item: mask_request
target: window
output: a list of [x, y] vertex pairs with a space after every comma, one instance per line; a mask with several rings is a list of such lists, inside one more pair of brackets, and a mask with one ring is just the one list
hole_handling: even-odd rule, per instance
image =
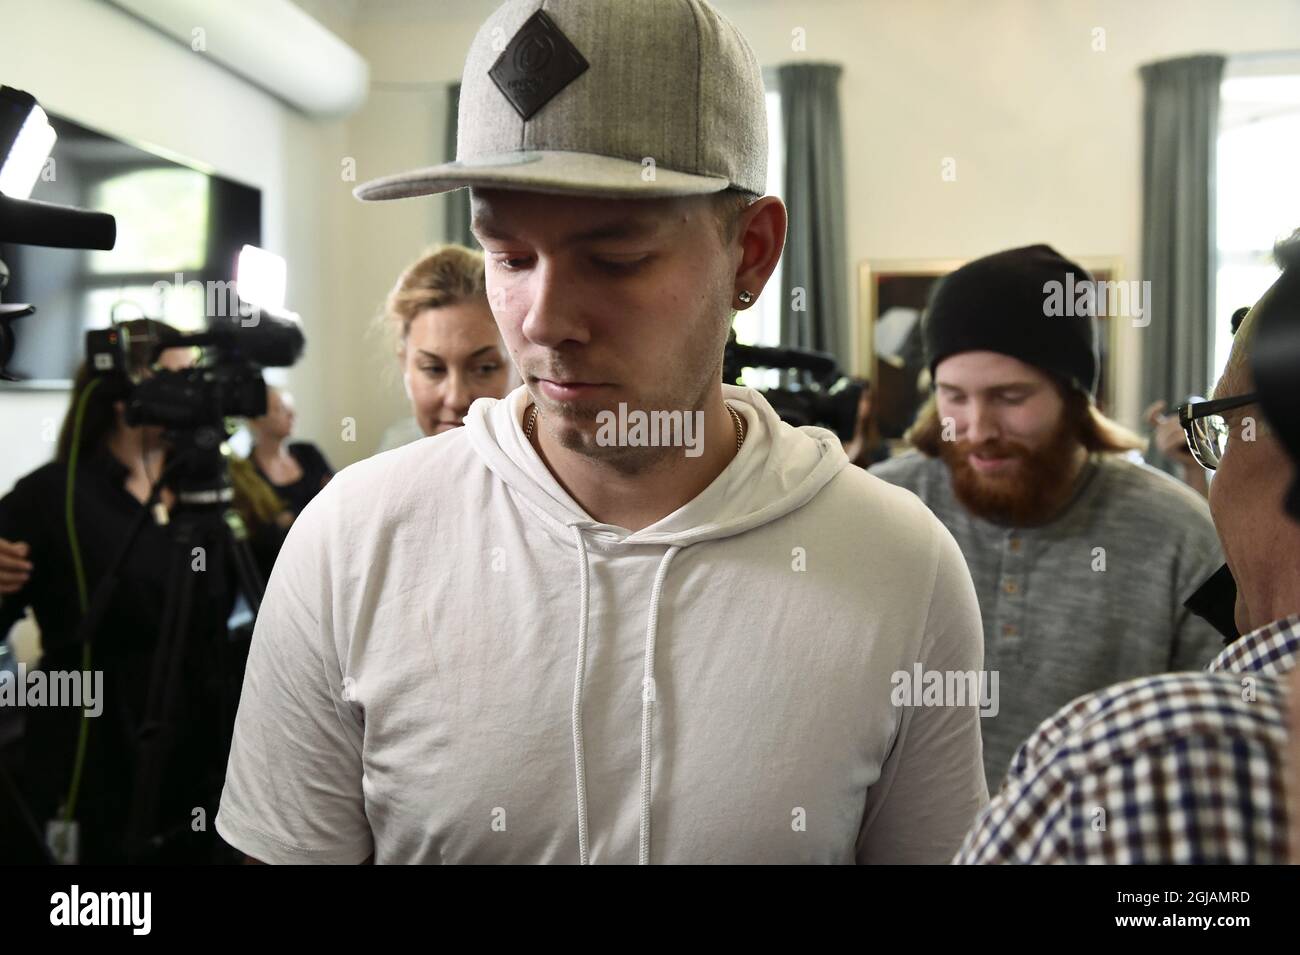
[[205, 262], [208, 227], [208, 178], [201, 173], [183, 168], [151, 168], [117, 175], [98, 184], [92, 191], [91, 208], [113, 212], [120, 228], [112, 251], [91, 252], [91, 271], [101, 274], [186, 272], [201, 268]]
[[[780, 340], [783, 263], [779, 261], [764, 290], [752, 307], [737, 314], [734, 325], [739, 344], [778, 345]], [[766, 96], [768, 128], [768, 158], [766, 194], [783, 197], [785, 148], [779, 91], [768, 90]], [[778, 386], [780, 370], [764, 370], [746, 369], [742, 375], [743, 384], [755, 388], [766, 388]]]
[[1271, 254], [1274, 243], [1300, 226], [1300, 176], [1296, 172], [1296, 158], [1300, 153], [1300, 75], [1228, 77], [1222, 84], [1220, 127], [1217, 152], [1217, 288], [1214, 309], [1211, 382], [1217, 381], [1228, 359], [1232, 338], [1229, 316], [1240, 307], [1252, 305], [1280, 274]]

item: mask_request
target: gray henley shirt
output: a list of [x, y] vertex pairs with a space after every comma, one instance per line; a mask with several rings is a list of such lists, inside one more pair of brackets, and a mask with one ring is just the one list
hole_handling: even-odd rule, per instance
[[1154, 673], [1204, 668], [1222, 647], [1223, 639], [1211, 626], [1182, 607], [1189, 595], [1224, 562], [1206, 502], [1189, 488], [1160, 471], [1116, 455], [1092, 455], [1079, 477], [1074, 496], [1058, 518], [1048, 525], [1029, 528], [1003, 527], [972, 515], [954, 496], [948, 467], [940, 460], [912, 451], [871, 468], [870, 473], [916, 493], [956, 538], [975, 583], [983, 621], [986, 671], [998, 673], [997, 713], [982, 719], [985, 769], [990, 792], [996, 791], [1017, 748], [1047, 718], [1075, 698], [1114, 683]]

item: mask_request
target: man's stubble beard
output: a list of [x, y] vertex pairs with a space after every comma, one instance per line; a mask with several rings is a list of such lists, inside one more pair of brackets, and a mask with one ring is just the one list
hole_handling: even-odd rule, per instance
[[685, 459], [685, 447], [599, 445], [596, 440], [599, 412], [608, 411], [617, 417], [619, 401], [626, 402], [628, 412], [678, 411], [690, 415], [703, 409], [711, 391], [720, 380], [725, 334], [720, 338], [706, 326], [693, 340], [685, 358], [716, 352], [712, 362], [671, 361], [670, 378], [648, 382], [644, 393], [636, 396], [616, 395], [610, 407], [595, 402], [571, 402], [558, 404], [530, 390], [534, 401], [538, 403], [538, 429], [548, 426], [559, 445], [623, 476], [643, 475], [648, 472], [669, 470]]

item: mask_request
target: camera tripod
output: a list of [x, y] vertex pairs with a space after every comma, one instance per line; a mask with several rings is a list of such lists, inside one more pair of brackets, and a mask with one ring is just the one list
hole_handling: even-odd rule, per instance
[[[164, 823], [161, 817], [168, 762], [183, 737], [180, 710], [198, 691], [202, 708], [212, 707], [217, 718], [215, 734], [200, 742], [204, 752], [225, 753], [233, 720], [233, 650], [227, 631], [228, 612], [239, 594], [256, 615], [264, 588], [242, 519], [232, 508], [233, 490], [221, 447], [225, 435], [220, 423], [192, 429], [167, 431], [168, 463], [111, 566], [99, 584], [77, 634], [82, 641], [92, 641], [107, 608], [114, 588], [143, 524], [159, 502], [163, 485], [173, 488], [177, 501], [167, 520], [170, 558], [161, 627], [153, 656], [146, 705], [139, 722], [124, 719], [136, 754], [124, 849], [129, 863], [157, 861], [180, 838], [192, 836], [190, 815]], [[219, 784], [193, 808], [207, 810], [219, 794]], [[195, 606], [200, 579], [206, 581], [205, 601]], [[227, 586], [226, 565], [234, 567], [234, 592]], [[196, 794], [206, 778], [200, 763], [200, 779], [192, 780]], [[202, 667], [198, 680], [190, 680], [196, 659]], [[206, 571], [210, 565], [222, 572], [210, 575]]]

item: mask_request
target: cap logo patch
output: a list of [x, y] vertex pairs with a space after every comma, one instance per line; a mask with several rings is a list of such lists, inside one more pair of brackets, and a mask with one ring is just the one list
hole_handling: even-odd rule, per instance
[[589, 64], [567, 37], [544, 11], [539, 10], [522, 25], [489, 71], [489, 76], [523, 120], [527, 121], [569, 84], [589, 68]]

